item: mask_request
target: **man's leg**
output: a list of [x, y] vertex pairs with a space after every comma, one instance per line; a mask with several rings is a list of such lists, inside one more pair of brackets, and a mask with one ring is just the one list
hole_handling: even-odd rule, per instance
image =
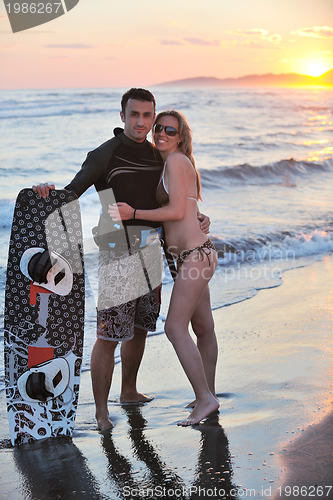
[[122, 342], [121, 349], [122, 371], [122, 385], [120, 399], [120, 403], [133, 402], [146, 402], [152, 399], [137, 391], [137, 376], [143, 355], [147, 336], [147, 331], [140, 328], [134, 327], [134, 335], [132, 339]]
[[[159, 243], [147, 247], [138, 253], [140, 260], [140, 265], [136, 269], [136, 275], [140, 270], [140, 266], [143, 267], [145, 278], [149, 286], [150, 291], [140, 296], [136, 300], [135, 305], [134, 326], [134, 336], [129, 340], [122, 342], [121, 350], [122, 370], [122, 384], [120, 398], [120, 403], [133, 402], [147, 402], [153, 399], [137, 391], [137, 378], [138, 372], [143, 356], [148, 331], [155, 331], [160, 309], [161, 295], [161, 267], [162, 263], [160, 247]], [[155, 283], [159, 286], [151, 290], [151, 283]]]
[[118, 342], [104, 340], [97, 338], [96, 342], [93, 349], [91, 357], [91, 373], [93, 393], [95, 401], [96, 411], [96, 418], [98, 426], [102, 430], [112, 429], [113, 425], [109, 418], [107, 402], [111, 384], [114, 367], [114, 352]]

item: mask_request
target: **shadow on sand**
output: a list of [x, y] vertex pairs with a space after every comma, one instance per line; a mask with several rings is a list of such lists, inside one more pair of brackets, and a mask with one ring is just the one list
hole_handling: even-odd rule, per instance
[[112, 438], [112, 432], [102, 437], [102, 445], [109, 462], [108, 472], [111, 482], [117, 487], [117, 493], [120, 498], [167, 498], [174, 497], [184, 500], [202, 498], [204, 491], [213, 490], [222, 498], [235, 498], [235, 487], [232, 483], [232, 475], [231, 462], [227, 439], [222, 428], [218, 422], [218, 416], [217, 412], [201, 424], [194, 427], [201, 433], [200, 445], [197, 464], [192, 481], [184, 480], [179, 473], [172, 469], [161, 459], [157, 450], [144, 434], [147, 427], [147, 421], [142, 417], [141, 407], [134, 406], [124, 406], [123, 409], [127, 416], [129, 426], [128, 435], [135, 458], [146, 466], [146, 470], [143, 476], [133, 469], [133, 465], [130, 460], [122, 455], [116, 447]]
[[[232, 482], [231, 462], [227, 438], [218, 421], [218, 413], [214, 414], [203, 423], [193, 428], [201, 434], [197, 463], [193, 477], [182, 477], [179, 472], [170, 468], [161, 458], [157, 448], [146, 436], [147, 422], [143, 417], [141, 408], [134, 405], [123, 407], [128, 423], [128, 433], [134, 460], [122, 454], [115, 444], [112, 435], [112, 431], [101, 437], [102, 450], [107, 459], [106, 471], [100, 470], [101, 484], [88, 467], [87, 460], [74, 443], [68, 438], [47, 439], [22, 445], [14, 449], [14, 459], [23, 479], [22, 486], [24, 497], [33, 500], [50, 500], [87, 499], [91, 500], [137, 498], [165, 499], [172, 497], [184, 500], [194, 500], [208, 495], [213, 496], [213, 491], [222, 499], [237, 499], [236, 489]], [[139, 460], [144, 466], [144, 472], [137, 470]]]

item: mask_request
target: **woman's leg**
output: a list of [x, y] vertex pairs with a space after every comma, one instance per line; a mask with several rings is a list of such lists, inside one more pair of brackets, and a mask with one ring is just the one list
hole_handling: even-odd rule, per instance
[[[215, 396], [215, 377], [218, 352], [218, 347], [214, 327], [214, 322], [211, 308], [209, 286], [207, 285], [204, 290], [196, 309], [191, 319], [192, 328], [197, 338], [197, 346], [200, 352], [208, 385], [213, 395]], [[189, 407], [194, 407], [197, 401], [193, 401], [186, 406]]]
[[194, 409], [187, 419], [179, 424], [182, 425], [191, 425], [199, 422], [209, 414], [217, 409], [219, 405], [217, 400], [213, 395], [207, 383], [202, 359], [198, 348], [189, 333], [188, 328], [189, 323], [197, 307], [199, 301], [207, 285], [215, 270], [217, 263], [217, 254], [211, 251], [210, 258], [210, 266], [206, 255], [203, 260], [199, 260], [197, 252], [193, 252], [185, 261], [180, 268], [172, 293], [168, 314], [165, 326], [165, 332], [175, 348], [178, 357], [189, 380], [194, 390], [196, 397], [196, 405]]

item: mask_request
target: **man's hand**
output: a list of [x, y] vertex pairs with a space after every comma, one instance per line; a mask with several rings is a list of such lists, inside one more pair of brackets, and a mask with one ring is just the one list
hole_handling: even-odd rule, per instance
[[210, 219], [208, 216], [202, 213], [198, 213], [198, 219], [200, 222], [200, 228], [205, 234], [209, 234], [210, 232], [210, 223], [211, 225]]
[[55, 184], [43, 183], [41, 184], [32, 186], [33, 191], [39, 195], [40, 197], [44, 198], [48, 197], [49, 193], [49, 190], [54, 189], [55, 189]]

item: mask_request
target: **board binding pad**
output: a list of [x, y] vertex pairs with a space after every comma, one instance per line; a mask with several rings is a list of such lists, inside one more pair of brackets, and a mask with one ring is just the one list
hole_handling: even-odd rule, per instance
[[78, 399], [83, 346], [84, 314], [84, 275], [81, 220], [79, 203], [75, 194], [65, 190], [50, 190], [49, 196], [43, 199], [30, 189], [24, 189], [18, 195], [15, 207], [9, 249], [5, 298], [5, 375], [7, 406], [11, 441], [14, 446], [30, 441], [59, 436], [71, 436], [73, 431]]

